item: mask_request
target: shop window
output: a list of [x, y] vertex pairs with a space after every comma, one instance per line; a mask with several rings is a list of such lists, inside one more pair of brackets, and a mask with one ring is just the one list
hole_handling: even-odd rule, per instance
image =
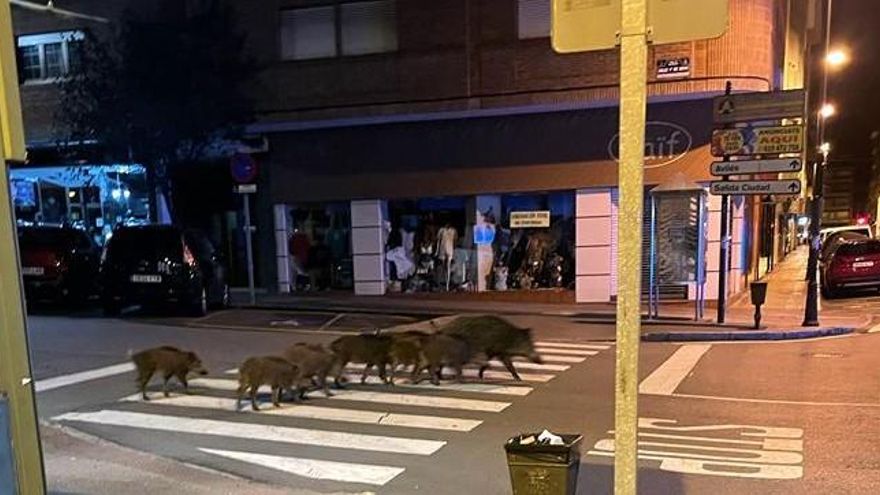
[[529, 39], [549, 37], [551, 28], [551, 13], [550, 0], [518, 0], [518, 10], [517, 14], [518, 24], [518, 35], [519, 39]]
[[352, 289], [353, 285], [353, 267], [351, 243], [351, 223], [350, 202], [335, 202], [333, 203], [296, 205], [289, 209], [288, 253], [290, 257], [291, 278], [296, 290]]
[[23, 82], [29, 82], [52, 81], [65, 76], [78, 68], [81, 62], [81, 52], [83, 33], [78, 31], [59, 32], [19, 36], [17, 40], [20, 76]]

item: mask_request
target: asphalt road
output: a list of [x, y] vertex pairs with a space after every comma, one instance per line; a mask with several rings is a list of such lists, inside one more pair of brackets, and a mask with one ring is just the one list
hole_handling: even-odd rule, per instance
[[[53, 315], [31, 316], [30, 330], [40, 418], [136, 449], [282, 487], [335, 493], [430, 494], [511, 493], [502, 445], [511, 434], [547, 428], [557, 433], [582, 433], [581, 493], [610, 493], [612, 480], [614, 344], [603, 339], [612, 329], [561, 318], [525, 317], [517, 323], [534, 327], [545, 366], [519, 368], [525, 382], [511, 382], [500, 369], [483, 383], [406, 386], [353, 385], [329, 399], [317, 393], [303, 405], [285, 404], [279, 411], [267, 406], [261, 413], [233, 412], [233, 368], [249, 355], [271, 354], [296, 341], [327, 343], [340, 334], [380, 326], [415, 323], [408, 317], [392, 316], [365, 321], [320, 314], [232, 312], [197, 320], [134, 315], [125, 319], [105, 319], [89, 313], [76, 317]], [[733, 344], [643, 344], [640, 356], [640, 493], [659, 494], [686, 493], [880, 493], [880, 371], [876, 365], [880, 335], [864, 334], [816, 341]], [[145, 403], [133, 397], [133, 375], [125, 365], [127, 350], [169, 344], [196, 350], [212, 371], [206, 380], [193, 382], [193, 394], [161, 398]]]

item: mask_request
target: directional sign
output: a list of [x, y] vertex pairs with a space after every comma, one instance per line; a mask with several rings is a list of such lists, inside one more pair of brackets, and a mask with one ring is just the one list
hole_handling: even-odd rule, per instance
[[781, 195], [796, 195], [801, 193], [801, 182], [797, 179], [792, 180], [743, 181], [715, 181], [711, 183], [710, 190], [711, 194], [716, 195], [768, 195], [772, 194]]
[[802, 152], [804, 147], [804, 138], [803, 127], [798, 125], [791, 126], [765, 127], [745, 127], [730, 129], [722, 129], [713, 131], [711, 149], [713, 156], [738, 156], [798, 153]]
[[766, 92], [743, 93], [720, 96], [713, 99], [714, 113], [714, 123], [723, 124], [761, 120], [774, 120], [788, 118], [803, 117], [805, 104], [805, 93], [803, 89], [786, 91]]
[[234, 186], [233, 191], [238, 194], [252, 194], [257, 192], [257, 184], [239, 184]]
[[714, 162], [711, 166], [711, 175], [717, 176], [769, 173], [798, 172], [802, 170], [803, 166], [802, 160], [798, 158], [791, 159], [753, 160], [747, 160], [724, 162]]

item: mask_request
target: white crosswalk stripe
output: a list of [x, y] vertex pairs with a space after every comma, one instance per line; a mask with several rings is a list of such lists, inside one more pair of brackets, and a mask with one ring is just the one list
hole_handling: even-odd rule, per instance
[[102, 410], [95, 412], [76, 412], [61, 414], [55, 420], [118, 426], [169, 432], [228, 437], [234, 438], [357, 450], [417, 455], [431, 455], [445, 445], [446, 441], [439, 441], [330, 431], [238, 422], [113, 410]]
[[[479, 420], [475, 420], [423, 415], [401, 414], [384, 411], [369, 411], [284, 403], [280, 408], [273, 407], [267, 399], [259, 403], [260, 411], [253, 411], [250, 407], [249, 400], [242, 400], [240, 411], [276, 416], [367, 424], [453, 431], [471, 431], [483, 422]], [[149, 403], [167, 406], [208, 409], [233, 410], [235, 406], [235, 398], [189, 395], [184, 395], [154, 400]], [[122, 399], [129, 402], [141, 402], [140, 395], [138, 394]]]
[[[121, 399], [118, 406], [62, 414], [53, 420], [88, 429], [89, 424], [100, 433], [108, 428], [138, 429], [171, 434], [183, 442], [191, 442], [206, 466], [224, 469], [262, 468], [293, 476], [291, 483], [299, 487], [310, 481], [323, 482], [318, 488], [326, 489], [328, 482], [340, 483], [343, 491], [357, 491], [385, 485], [405, 472], [408, 458], [432, 455], [457, 436], [473, 431], [495, 414], [507, 410], [517, 398], [529, 395], [538, 384], [547, 382], [576, 365], [610, 348], [613, 344], [540, 341], [535, 343], [543, 364], [515, 357], [514, 365], [523, 381], [516, 383], [500, 361], [493, 360], [484, 374], [484, 380], [477, 380], [478, 366], [471, 364], [463, 370], [464, 380], [460, 383], [452, 381], [453, 370], [445, 369], [443, 381], [435, 387], [423, 373], [421, 383], [412, 383], [404, 370], [398, 370], [394, 386], [382, 383], [374, 367], [363, 386], [359, 384], [364, 364], [351, 363], [344, 375], [352, 386], [331, 390], [331, 398], [319, 390], [309, 391], [305, 402], [286, 401], [277, 409], [269, 402], [268, 387], [261, 388], [259, 411], [252, 411], [247, 397], [240, 403], [240, 412], [236, 413], [235, 393], [238, 387], [237, 377], [203, 377], [190, 380], [190, 395], [174, 394], [166, 399], [156, 392], [149, 393], [153, 399], [145, 403], [138, 394]], [[269, 444], [293, 444], [301, 446], [289, 456], [275, 447], [267, 451]], [[117, 371], [109, 368], [86, 373], [90, 377]], [[205, 437], [227, 439], [227, 443], [206, 443]], [[369, 453], [384, 455], [378, 462], [370, 462]], [[323, 449], [339, 449], [342, 459]], [[226, 371], [226, 375], [237, 374], [236, 368]], [[358, 451], [357, 458], [344, 452]], [[367, 433], [352, 433], [363, 428]]]
[[[460, 398], [370, 391], [347, 389], [333, 391], [334, 395], [328, 400], [340, 400], [411, 406], [415, 406], [476, 411], [499, 412], [510, 406], [510, 402], [492, 401]], [[239, 382], [229, 379], [199, 378], [190, 381], [190, 385], [218, 390], [231, 391], [237, 390]], [[318, 391], [307, 393], [307, 397], [323, 397], [323, 393]]]

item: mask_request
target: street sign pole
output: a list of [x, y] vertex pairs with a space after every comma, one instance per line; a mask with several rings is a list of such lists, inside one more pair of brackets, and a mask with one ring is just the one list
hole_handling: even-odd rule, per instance
[[[29, 355], [21, 280], [16, 245], [16, 234], [6, 166], [10, 160], [23, 160], [25, 156], [23, 130], [15, 57], [10, 5], [8, 0], [0, 0], [0, 103], [0, 156], [4, 161], [0, 177], [0, 366], [0, 396], [8, 405], [8, 411], [2, 411], [0, 418], [8, 418], [9, 438], [0, 438], [0, 459], [11, 461], [14, 465], [0, 466], [0, 492], [24, 495], [41, 495], [46, 492], [42, 454], [38, 432], [32, 374]], [[12, 474], [15, 479], [5, 479]]]
[[[721, 198], [721, 216], [720, 239], [719, 268], [717, 306], [717, 323], [721, 324], [724, 323], [726, 318], [727, 274], [729, 250], [727, 241], [729, 236], [728, 227], [729, 206], [730, 208], [729, 196], [723, 195]], [[732, 82], [727, 80], [725, 88], [725, 95], [728, 96], [732, 94]], [[729, 155], [723, 155], [723, 162], [730, 162]], [[729, 176], [724, 176], [722, 180], [729, 181]]]
[[647, 57], [647, 22], [648, 0], [622, 0], [620, 43], [621, 47], [619, 141], [619, 189], [620, 193], [618, 229], [618, 288], [616, 330], [615, 424], [614, 491], [617, 495], [635, 494], [637, 486], [638, 368], [641, 316], [641, 273], [643, 206], [644, 144], [646, 123]]
[[252, 231], [250, 205], [250, 193], [242, 193], [244, 204], [245, 230], [246, 254], [249, 298], [251, 307], [256, 305], [255, 284], [252, 239]]

